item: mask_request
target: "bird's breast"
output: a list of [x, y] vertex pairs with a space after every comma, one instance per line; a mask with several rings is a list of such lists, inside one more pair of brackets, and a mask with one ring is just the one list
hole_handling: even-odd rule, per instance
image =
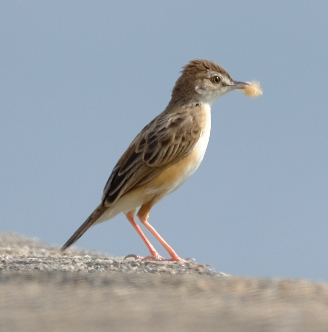
[[207, 104], [202, 106], [202, 110], [204, 114], [204, 119], [202, 131], [201, 136], [195, 146], [192, 152], [193, 153], [195, 153], [195, 164], [197, 164], [196, 170], [200, 164], [203, 159], [204, 156], [208, 145], [210, 135], [211, 125], [211, 109], [210, 105]]

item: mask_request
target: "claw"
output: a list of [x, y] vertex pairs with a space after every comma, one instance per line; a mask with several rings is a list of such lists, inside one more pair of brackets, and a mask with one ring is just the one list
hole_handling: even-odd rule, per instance
[[184, 260], [187, 262], [189, 262], [193, 264], [197, 264], [197, 262], [195, 258], [189, 257]]
[[159, 255], [157, 257], [157, 255], [155, 256], [148, 256], [143, 258], [143, 261], [163, 261], [168, 260], [163, 257]]
[[[132, 254], [130, 254], [126, 256], [125, 255], [124, 259], [130, 258], [134, 258], [135, 260], [146, 261], [174, 261], [171, 259], [166, 259], [166, 258], [159, 255], [150, 256], [144, 257], [138, 255]], [[185, 262], [186, 261], [181, 259], [181, 262]]]
[[144, 257], [133, 254], [130, 254], [126, 256], [125, 255], [124, 259], [130, 258], [134, 258], [136, 260], [143, 260], [144, 258]]

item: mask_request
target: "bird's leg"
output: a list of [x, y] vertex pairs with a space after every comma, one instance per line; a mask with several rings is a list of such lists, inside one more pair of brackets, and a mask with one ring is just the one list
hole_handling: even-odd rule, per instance
[[151, 201], [141, 206], [140, 210], [138, 212], [138, 217], [141, 222], [156, 238], [162, 245], [171, 257], [170, 261], [177, 261], [184, 262], [184, 260], [179, 257], [176, 253], [167, 243], [159, 234], [148, 222], [149, 212], [151, 208], [154, 204], [155, 203]]
[[159, 255], [159, 254], [155, 249], [148, 239], [146, 237], [139, 226], [134, 220], [135, 210], [127, 213], [126, 216], [134, 228], [142, 239], [146, 245], [151, 255], [150, 257], [145, 257], [145, 258], [135, 255], [129, 255], [125, 257], [133, 257], [137, 259], [150, 260], [165, 260], [165, 258]]

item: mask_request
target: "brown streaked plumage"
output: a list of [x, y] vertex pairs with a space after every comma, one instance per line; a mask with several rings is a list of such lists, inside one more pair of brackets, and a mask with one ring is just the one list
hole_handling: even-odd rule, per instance
[[134, 140], [115, 166], [113, 171], [105, 187], [103, 196], [104, 204], [108, 207], [117, 201], [117, 199], [123, 195], [133, 187], [142, 185], [151, 181], [158, 176], [164, 169], [177, 162], [188, 155], [192, 150], [197, 142], [205, 125], [206, 118], [200, 106], [195, 106], [191, 108], [183, 107], [174, 110], [174, 113], [168, 112], [164, 112], [154, 119], [150, 124], [146, 126]]
[[134, 219], [136, 208], [140, 207], [138, 216], [143, 225], [155, 236], [168, 252], [172, 260], [181, 261], [181, 259], [148, 222], [149, 212], [153, 205], [164, 197], [178, 188], [195, 172], [202, 160], [206, 149], [210, 133], [211, 122], [210, 113], [212, 103], [219, 97], [225, 93], [237, 89], [242, 89], [248, 84], [234, 81], [224, 69], [211, 61], [203, 60], [194, 60], [184, 67], [181, 75], [174, 87], [171, 100], [166, 109], [145, 127], [135, 138], [115, 166], [104, 189], [101, 203], [65, 244], [61, 249], [64, 250], [77, 241], [91, 226], [110, 219], [121, 212], [125, 213], [128, 219], [146, 244], [150, 252], [151, 256], [145, 259], [164, 260], [149, 242]]

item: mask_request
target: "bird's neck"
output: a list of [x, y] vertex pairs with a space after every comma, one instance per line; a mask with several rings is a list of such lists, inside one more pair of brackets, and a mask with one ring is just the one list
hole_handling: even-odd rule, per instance
[[173, 96], [166, 108], [166, 112], [170, 112], [182, 107], [185, 108], [192, 108], [200, 106], [204, 106], [208, 109], [210, 110], [212, 105], [212, 102], [207, 100], [203, 100], [197, 96], [189, 96], [188, 95], [178, 98], [173, 98]]

